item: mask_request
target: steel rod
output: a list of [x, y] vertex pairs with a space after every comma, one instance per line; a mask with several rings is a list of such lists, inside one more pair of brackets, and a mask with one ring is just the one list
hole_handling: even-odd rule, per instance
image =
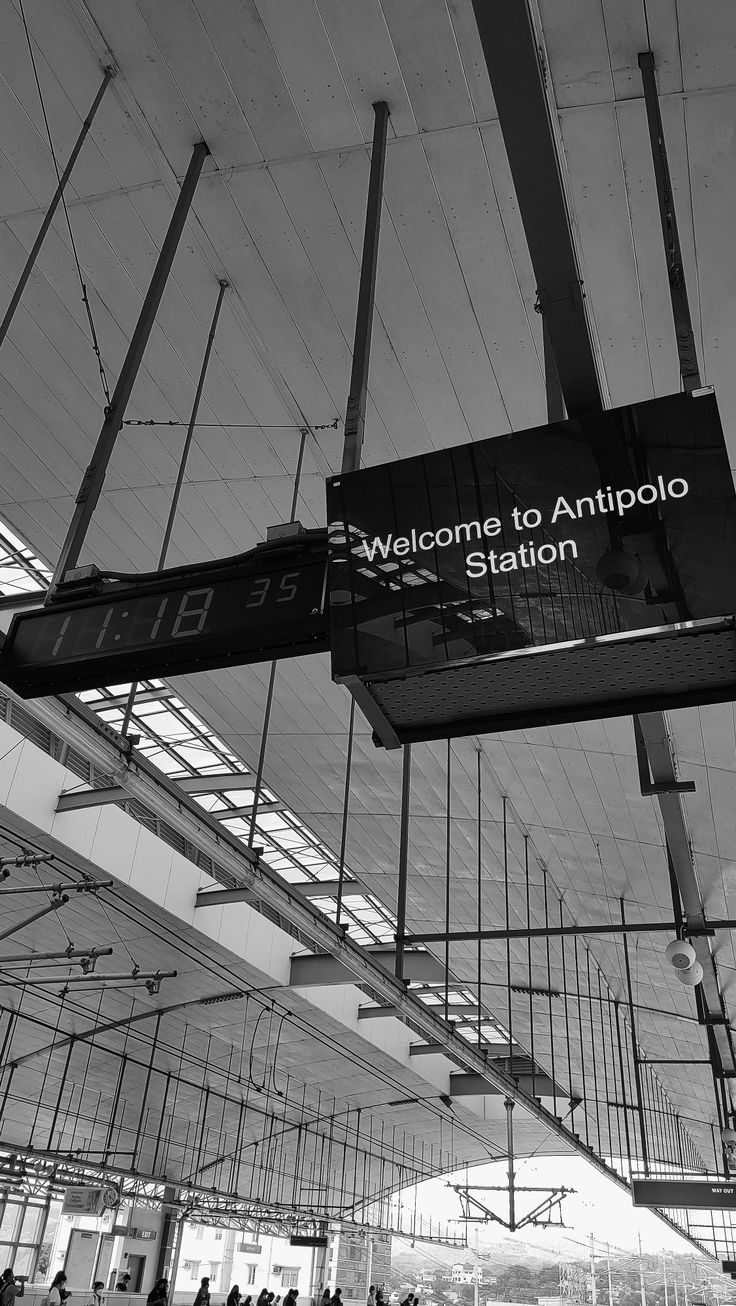
[[336, 925], [341, 926], [342, 903], [344, 886], [345, 865], [352, 770], [352, 761], [355, 721], [355, 700], [351, 696], [344, 784], [340, 847], [338, 870], [338, 881], [336, 899]]
[[[674, 921], [659, 921], [646, 922], [614, 923], [485, 930], [452, 931], [448, 933], [444, 931], [411, 934], [406, 937], [406, 946], [427, 943], [444, 943], [448, 937], [451, 942], [471, 942], [479, 939], [489, 942], [517, 939], [556, 937], [563, 936], [611, 935], [641, 933], [674, 932], [675, 926]], [[736, 930], [736, 918], [708, 920], [705, 930], [706, 934], [721, 929]], [[693, 930], [693, 935], [704, 933], [703, 929]]]
[[447, 744], [446, 768], [445, 809], [445, 929], [447, 933], [444, 951], [445, 955], [444, 1016], [445, 1020], [449, 1022], [450, 954], [450, 942], [449, 938], [451, 902], [451, 814], [452, 802], [452, 742], [448, 737]]
[[58, 559], [46, 598], [47, 603], [53, 596], [56, 588], [69, 569], [76, 566], [89, 524], [102, 489], [107, 470], [130, 396], [156, 316], [191, 205], [205, 158], [209, 152], [206, 142], [200, 141], [194, 148], [175, 208], [111, 399], [91, 461], [84, 475], [77, 497], [74, 513]]
[[[482, 928], [482, 754], [479, 748], [476, 757], [477, 770], [476, 779], [477, 827], [476, 872], [477, 918], [478, 935], [476, 960], [477, 966], [478, 1022], [477, 1027], [477, 1044], [480, 1049], [482, 1041], [482, 944], [480, 936]], [[446, 964], [446, 973], [445, 980], [446, 994], [449, 994], [449, 960]]]
[[23, 919], [2, 932], [0, 932], [0, 941], [10, 937], [17, 932], [49, 914], [55, 912], [69, 901], [69, 896], [64, 894], [59, 897], [54, 899], [45, 907], [30, 916]]
[[687, 290], [685, 282], [682, 256], [656, 83], [654, 57], [651, 50], [638, 53], [638, 62], [641, 73], [665, 253], [671, 302], [682, 382], [686, 393], [700, 387], [701, 383]]
[[[100, 983], [104, 981], [124, 981], [143, 982], [149, 979], [160, 979], [177, 977], [176, 970], [164, 972], [141, 972], [137, 974], [127, 973], [119, 973], [107, 974], [96, 972], [83, 975], [66, 977], [54, 976], [35, 978], [24, 981], [31, 987], [63, 983], [68, 984]], [[156, 1015], [155, 1011], [149, 1014]]]
[[101, 956], [113, 955], [113, 947], [104, 948], [89, 948], [67, 949], [62, 952], [34, 953], [26, 954], [15, 954], [0, 957], [0, 968], [9, 965], [26, 965], [37, 962], [62, 961], [66, 960], [70, 962], [84, 958], [95, 960]]
[[[642, 1152], [642, 1161], [645, 1175], [649, 1173], [649, 1163], [642, 1091], [641, 1071], [639, 1062], [636, 1033], [635, 1015], [633, 1001], [633, 988], [632, 984], [627, 936], [624, 933], [624, 953], [626, 982], [629, 1010], [631, 1045], [641, 1138]], [[625, 924], [625, 912], [623, 898], [620, 905], [622, 924]]]
[[115, 74], [111, 67], [105, 67], [102, 82], [88, 112], [67, 163], [58, 181], [57, 187], [27, 258], [0, 326], [0, 346], [2, 345], [36, 261], [39, 252], [51, 224], [75, 163], [108, 85]]
[[513, 1100], [506, 1098], [504, 1102], [506, 1112], [507, 1134], [508, 1174], [509, 1222], [508, 1226], [510, 1231], [514, 1232], [516, 1227], [515, 1212], [515, 1187], [514, 1154], [513, 1111], [515, 1104]]
[[406, 744], [402, 751], [402, 775], [399, 860], [398, 869], [396, 948], [395, 961], [395, 975], [398, 980], [403, 981], [403, 972], [405, 941], [407, 889], [408, 877], [409, 817], [411, 778], [411, 745]]
[[345, 421], [343, 454], [341, 471], [345, 473], [359, 469], [363, 443], [378, 254], [389, 109], [384, 101], [373, 103], [374, 127], [362, 257], [350, 384]]
[[[194, 432], [222, 303], [225, 291], [229, 284], [225, 279], [219, 281], [219, 288], [191, 410], [186, 436], [179, 463], [178, 471], [157, 565], [157, 571], [163, 570], [168, 551]], [[120, 733], [122, 737], [126, 737], [137, 694], [138, 682], [134, 682], [129, 692]]]

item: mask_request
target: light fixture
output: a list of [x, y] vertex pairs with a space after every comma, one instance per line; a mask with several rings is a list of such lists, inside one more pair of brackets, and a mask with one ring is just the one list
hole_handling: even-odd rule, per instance
[[690, 967], [684, 970], [677, 970], [677, 977], [683, 984], [689, 987], [694, 987], [702, 981], [704, 974], [703, 968], [699, 961], [695, 961]]
[[696, 959], [696, 953], [692, 945], [687, 941], [676, 939], [669, 942], [665, 950], [665, 957], [675, 970], [682, 971], [690, 969]]

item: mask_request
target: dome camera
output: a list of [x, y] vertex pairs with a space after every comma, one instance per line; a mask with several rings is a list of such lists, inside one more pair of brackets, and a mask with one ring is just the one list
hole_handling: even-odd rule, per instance
[[665, 957], [675, 970], [682, 971], [690, 969], [696, 959], [696, 953], [691, 943], [678, 939], [670, 941], [665, 950]]
[[644, 587], [645, 581], [636, 558], [631, 554], [622, 549], [608, 551], [601, 555], [596, 565], [596, 574], [600, 582], [607, 587], [618, 592], [625, 592], [633, 594], [641, 591]]
[[736, 1148], [736, 1129], [729, 1127], [725, 1127], [721, 1132], [721, 1139], [724, 1146], [729, 1149]]

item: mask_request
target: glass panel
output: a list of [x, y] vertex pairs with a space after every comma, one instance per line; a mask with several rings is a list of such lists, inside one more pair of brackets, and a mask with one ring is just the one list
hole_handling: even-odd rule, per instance
[[17, 1237], [17, 1231], [20, 1221], [22, 1206], [16, 1203], [8, 1202], [4, 1208], [0, 1222], [0, 1242], [13, 1242]]
[[30, 1275], [32, 1269], [36, 1251], [36, 1247], [20, 1247], [15, 1253], [13, 1268], [16, 1275]]
[[19, 1239], [22, 1243], [34, 1243], [37, 1238], [41, 1222], [43, 1212], [41, 1208], [37, 1207], [30, 1207], [26, 1210]]

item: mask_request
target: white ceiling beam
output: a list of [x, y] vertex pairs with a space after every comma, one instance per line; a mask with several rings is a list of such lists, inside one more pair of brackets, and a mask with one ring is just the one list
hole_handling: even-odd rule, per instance
[[[251, 816], [254, 809], [254, 803], [239, 807], [211, 812], [212, 816], [219, 821], [223, 821]], [[280, 801], [260, 802], [257, 809], [259, 814], [282, 812], [286, 810], [286, 804]]]
[[187, 777], [174, 781], [182, 790], [189, 795], [200, 794], [210, 794], [255, 788], [256, 776], [249, 772], [244, 773], [224, 773]]

